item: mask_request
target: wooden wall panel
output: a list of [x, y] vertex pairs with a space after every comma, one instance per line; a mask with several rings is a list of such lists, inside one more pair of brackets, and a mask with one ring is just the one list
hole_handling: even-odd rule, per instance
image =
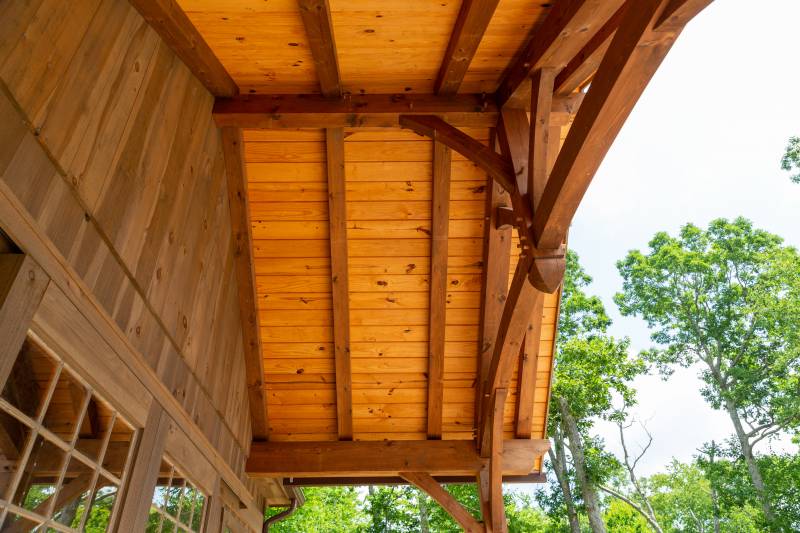
[[235, 471], [242, 473], [243, 459], [251, 440], [245, 385], [242, 341], [233, 264], [225, 178], [219, 134], [211, 118], [212, 96], [125, 0], [42, 0], [35, 2], [6, 2], [0, 8], [0, 179], [49, 238], [64, 260], [92, 290], [94, 296]]

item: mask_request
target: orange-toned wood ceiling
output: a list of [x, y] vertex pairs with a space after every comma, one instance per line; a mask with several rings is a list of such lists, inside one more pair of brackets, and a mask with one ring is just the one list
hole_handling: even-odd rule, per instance
[[[433, 142], [408, 130], [349, 130], [345, 143], [345, 166], [354, 439], [426, 439]], [[245, 130], [244, 137], [256, 280], [270, 440], [337, 440], [336, 379], [334, 367], [326, 149], [324, 130]], [[330, 8], [343, 91], [353, 93], [431, 93], [462, 3], [452, 0], [330, 0]], [[464, 157], [453, 152], [449, 221], [442, 438], [472, 440], [475, 436], [475, 395], [480, 346], [480, 318], [487, 175]], [[319, 93], [319, 82], [297, 0], [178, 0], [243, 93]], [[548, 3], [525, 0], [501, 0], [466, 74], [460, 92], [493, 92], [513, 57], [547, 13]], [[558, 295], [547, 295], [542, 318], [533, 322], [542, 329], [533, 402], [532, 438], [544, 438]], [[515, 437], [518, 394], [516, 369], [504, 414], [505, 437]], [[465, 132], [488, 145], [489, 129], [472, 129]], [[519, 251], [512, 245], [511, 274]]]
[[[329, 0], [343, 87], [346, 92], [357, 93], [433, 92], [433, 85], [461, 6], [460, 0]], [[238, 85], [242, 93], [318, 93], [319, 86], [297, 0], [178, 0], [180, 4]], [[465, 76], [461, 92], [493, 92], [512, 58], [547, 12], [549, 2], [525, 0], [501, 0]]]

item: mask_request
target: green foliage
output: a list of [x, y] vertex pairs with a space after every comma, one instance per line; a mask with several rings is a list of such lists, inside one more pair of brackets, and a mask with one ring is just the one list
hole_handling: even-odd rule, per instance
[[[576, 252], [569, 251], [559, 321], [558, 350], [552, 396], [568, 399], [570, 410], [581, 428], [591, 424], [592, 417], [610, 418], [616, 413], [614, 402], [616, 397], [622, 398], [624, 408], [635, 403], [635, 392], [631, 385], [631, 381], [646, 370], [644, 364], [640, 359], [632, 359], [628, 357], [629, 339], [618, 340], [606, 334], [607, 329], [611, 322], [600, 299], [595, 296], [589, 296], [584, 290], [591, 282], [591, 277], [581, 268]], [[551, 422], [558, 423], [560, 418], [555, 403], [551, 401]]]
[[651, 240], [648, 255], [633, 250], [617, 266], [624, 281], [623, 290], [615, 299], [623, 315], [641, 315], [653, 331], [652, 338], [659, 346], [646, 353], [646, 357], [656, 363], [667, 376], [675, 365], [688, 366], [699, 360], [706, 364], [700, 375], [706, 386], [701, 391], [714, 408], [720, 408], [732, 401], [746, 421], [769, 430], [776, 424], [788, 429], [800, 423], [799, 366], [800, 360], [800, 257], [795, 249], [783, 246], [779, 237], [753, 227], [747, 219], [738, 218], [732, 222], [721, 218], [712, 222], [706, 231], [687, 223], [676, 238], [662, 232]]
[[651, 529], [645, 518], [628, 505], [620, 500], [616, 499], [611, 499], [603, 517], [605, 523], [609, 531], [616, 533], [649, 533]]
[[795, 183], [800, 183], [800, 137], [792, 136], [789, 140], [784, 154], [781, 160], [781, 168], [786, 171], [790, 172], [794, 171], [795, 173], [789, 177]]
[[390, 532], [399, 533], [419, 531], [420, 526], [419, 492], [410, 486], [390, 486], [386, 487], [371, 487], [367, 496], [365, 509], [370, 518], [370, 523], [366, 530], [371, 533]]
[[[653, 475], [646, 481], [653, 492], [651, 502], [656, 514], [666, 531], [678, 531], [690, 533], [698, 533], [714, 530], [715, 508], [711, 482], [704, 474], [704, 470], [696, 464], [687, 464], [674, 461], [668, 466], [666, 472]], [[744, 507], [730, 506], [719, 506], [717, 517], [721, 533], [752, 532], [761, 531], [756, 519], [760, 512], [756, 509], [748, 505]]]
[[[721, 507], [729, 513], [746, 509], [751, 511], [747, 514], [755, 526], [763, 527], [764, 519], [758, 507], [757, 496], [749, 480], [746, 464], [737, 450], [733, 449], [727, 452], [727, 457], [712, 463], [702, 457], [698, 459], [698, 467], [718, 492]], [[757, 461], [767, 483], [771, 488], [771, 501], [776, 513], [776, 526], [783, 531], [800, 531], [800, 454], [772, 454], [758, 457]], [[730, 531], [739, 531], [731, 527]]]
[[[290, 518], [270, 526], [270, 531], [276, 533], [349, 533], [357, 531], [365, 531], [368, 525], [368, 517], [364, 511], [362, 502], [356, 489], [351, 487], [327, 487], [323, 488], [304, 488], [305, 502]], [[268, 511], [268, 516], [276, 514], [282, 509], [273, 508]]]
[[[271, 532], [333, 533], [338, 532], [376, 533], [417, 532], [421, 530], [421, 518], [423, 506], [427, 511], [428, 532], [437, 533], [456, 533], [463, 531], [450, 516], [435, 502], [414, 487], [390, 487], [364, 488], [343, 488], [333, 487], [304, 489], [306, 501], [291, 517], [270, 527]], [[507, 492], [504, 496], [510, 533], [528, 533], [542, 531], [559, 531], [550, 527], [550, 521], [540, 509], [534, 505], [527, 495]], [[446, 489], [480, 521], [480, 506], [476, 485], [446, 485]], [[274, 508], [268, 512], [268, 517], [277, 514], [282, 509]], [[420, 500], [424, 501], [424, 505], [420, 506]]]

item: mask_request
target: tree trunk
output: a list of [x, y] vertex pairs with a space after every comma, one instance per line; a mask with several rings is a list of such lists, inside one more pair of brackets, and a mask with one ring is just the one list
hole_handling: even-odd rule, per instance
[[428, 511], [427, 502], [424, 494], [420, 490], [418, 493], [418, 506], [420, 522], [420, 533], [429, 533]]
[[600, 513], [599, 497], [595, 488], [590, 484], [587, 473], [582, 439], [575, 421], [569, 409], [567, 401], [563, 398], [558, 398], [559, 409], [563, 428], [569, 440], [576, 476], [583, 498], [590, 526], [594, 533], [606, 533], [606, 529]]
[[571, 533], [581, 533], [580, 525], [569, 481], [566, 463], [566, 457], [564, 447], [563, 433], [557, 430], [553, 438], [555, 442], [555, 453], [552, 448], [548, 451], [555, 474], [562, 492], [564, 500]]
[[736, 407], [731, 400], [725, 399], [725, 405], [733, 424], [738, 438], [751, 480], [758, 496], [767, 523], [771, 531], [774, 531], [774, 523], [775, 517], [770, 504], [765, 484], [759, 467], [755, 459], [749, 439], [744, 429]]

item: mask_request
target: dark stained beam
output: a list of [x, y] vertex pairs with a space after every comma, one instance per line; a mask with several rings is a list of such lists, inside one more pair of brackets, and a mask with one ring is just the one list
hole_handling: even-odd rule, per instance
[[348, 95], [340, 99], [330, 99], [320, 95], [305, 94], [301, 95], [254, 95], [217, 99], [212, 113], [218, 126], [236, 126], [246, 128], [309, 128], [342, 127], [350, 128], [361, 127], [399, 127], [399, 114], [436, 114], [459, 126], [493, 127], [497, 120], [497, 108], [491, 95], [467, 94], [447, 97], [427, 94], [382, 94]]
[[[292, 477], [296, 478], [343, 477], [358, 477], [369, 478], [398, 476], [400, 472], [413, 471], [426, 472], [433, 476], [470, 476], [472, 480], [478, 472], [487, 465], [487, 460], [479, 456], [473, 440], [416, 440], [407, 441], [254, 442], [246, 466], [247, 473], [252, 477]], [[504, 442], [503, 475], [526, 475], [531, 473], [536, 459], [544, 454], [550, 446], [548, 440], [512, 439]]]
[[463, 529], [467, 533], [477, 533], [485, 531], [482, 524], [475, 519], [466, 509], [429, 474], [422, 472], [401, 472], [400, 476], [427, 494], [439, 504]]
[[594, 175], [622, 126], [647, 84], [676, 39], [679, 30], [655, 32], [654, 27], [668, 0], [643, 0], [635, 2], [636, 9], [627, 9], [589, 89], [555, 163], [533, 221], [533, 230], [536, 245], [542, 248], [555, 248], [561, 245], [578, 206]]
[[[336, 486], [393, 485], [405, 485], [409, 483], [400, 476], [384, 476], [376, 477], [318, 477], [282, 478], [283, 485], [287, 487], [313, 487]], [[539, 472], [525, 475], [503, 475], [503, 483], [513, 483], [524, 484], [547, 483], [546, 475]], [[476, 482], [476, 476], [431, 476], [438, 482], [444, 484], [471, 484]]]
[[[280, 95], [248, 95], [232, 98], [217, 98], [212, 114], [219, 127], [263, 128], [267, 129], [328, 128], [342, 127], [347, 128], [398, 128], [400, 115], [435, 115], [458, 127], [494, 127], [498, 119], [498, 108], [494, 100], [494, 95], [474, 94], [461, 94], [450, 96], [442, 96], [427, 94], [381, 94], [347, 95], [339, 99], [332, 99], [316, 94]], [[553, 100], [553, 120], [564, 124], [575, 114], [582, 99], [583, 94], [576, 94]], [[513, 106], [525, 108], [530, 104], [529, 99]]]
[[679, 31], [693, 18], [709, 5], [714, 0], [671, 0], [664, 9], [655, 25], [655, 31]]
[[536, 301], [531, 317], [531, 322], [525, 336], [520, 354], [518, 377], [518, 388], [516, 414], [515, 434], [517, 438], [532, 438], [534, 396], [536, 384], [537, 367], [541, 334], [541, 327], [544, 299], [539, 297]]
[[502, 153], [509, 158], [513, 166], [516, 186], [520, 196], [524, 198], [528, 192], [528, 171], [530, 128], [528, 114], [524, 108], [504, 108], [501, 113], [500, 121], [497, 129], [499, 145]]
[[333, 331], [336, 383], [337, 426], [339, 438], [343, 440], [353, 440], [352, 390], [352, 379], [350, 349], [349, 298], [346, 202], [344, 164], [344, 134], [342, 128], [326, 129], [327, 174], [328, 188], [331, 264]]
[[503, 437], [503, 421], [504, 407], [507, 397], [507, 388], [495, 390], [491, 404], [490, 417], [491, 421], [490, 426], [491, 435], [490, 440], [489, 485], [489, 505], [491, 516], [491, 529], [495, 532], [507, 532], [507, 526], [502, 489], [503, 478], [502, 474], [505, 460], [505, 451]]
[[543, 293], [535, 288], [529, 279], [532, 260], [529, 256], [521, 256], [515, 271], [506, 301], [505, 301], [488, 374], [483, 386], [485, 407], [479, 430], [479, 442], [481, 450], [485, 457], [491, 445], [492, 420], [487, 405], [491, 406], [497, 390], [508, 389], [513, 369], [513, 363], [519, 356], [525, 336], [528, 331], [537, 301], [543, 298]]
[[308, 39], [308, 43], [313, 57], [322, 95], [329, 97], [338, 97], [342, 95], [342, 90], [340, 78], [338, 61], [332, 23], [330, 8], [328, 0], [298, 0], [298, 5]]
[[621, 5], [622, 0], [558, 0], [554, 4], [540, 27], [535, 30], [532, 38], [526, 45], [501, 81], [497, 91], [498, 104], [504, 106], [513, 96], [534, 70], [547, 67], [553, 68], [559, 71], [576, 55], [590, 38]]
[[548, 179], [548, 150], [550, 146], [550, 118], [552, 105], [555, 70], [551, 68], [543, 68], [536, 71], [532, 78], [531, 99], [531, 116], [528, 167], [528, 185], [529, 199], [533, 212], [535, 212]]
[[400, 115], [400, 126], [442, 143], [469, 159], [493, 177], [505, 189], [513, 194], [516, 188], [516, 181], [513, 167], [509, 161], [488, 147], [464, 133], [435, 115]]
[[427, 408], [427, 430], [428, 438], [437, 439], [442, 437], [442, 412], [444, 400], [444, 364], [447, 284], [448, 242], [450, 194], [451, 158], [450, 148], [436, 140], [433, 144], [433, 180], [431, 236], [430, 297], [428, 385]]
[[484, 469], [479, 472], [476, 478], [478, 495], [484, 527], [487, 533], [494, 533], [492, 525], [492, 517], [490, 499], [490, 478], [488, 469]]
[[228, 97], [239, 94], [238, 87], [176, 0], [130, 0], [130, 2], [199, 80], [203, 83], [212, 95]]
[[498, 4], [500, 0], [464, 0], [461, 5], [460, 11], [450, 38], [446, 52], [435, 83], [434, 89], [437, 94], [446, 95], [456, 94], [460, 86]]
[[[482, 281], [481, 289], [480, 338], [480, 348], [477, 372], [478, 378], [476, 390], [475, 423], [478, 428], [483, 406], [482, 391], [489, 369], [504, 303], [507, 297], [512, 235], [511, 226], [502, 227], [498, 220], [500, 209], [511, 212], [511, 200], [509, 194], [491, 176], [487, 176], [487, 188], [485, 214]], [[496, 134], [493, 129], [491, 144], [497, 147]]]
[[567, 95], [575, 91], [585, 83], [598, 68], [615, 32], [628, 5], [627, 3], [622, 5], [592, 37], [581, 50], [578, 54], [573, 57], [556, 78], [554, 92], [558, 95]]
[[245, 373], [253, 436], [253, 440], [265, 440], [268, 436], [267, 414], [263, 378], [264, 374], [259, 323], [258, 322], [256, 287], [252, 256], [252, 238], [247, 191], [247, 178], [244, 164], [243, 145], [241, 131], [237, 128], [226, 127], [221, 129], [222, 145], [226, 171], [227, 189], [237, 283], [245, 362]]

